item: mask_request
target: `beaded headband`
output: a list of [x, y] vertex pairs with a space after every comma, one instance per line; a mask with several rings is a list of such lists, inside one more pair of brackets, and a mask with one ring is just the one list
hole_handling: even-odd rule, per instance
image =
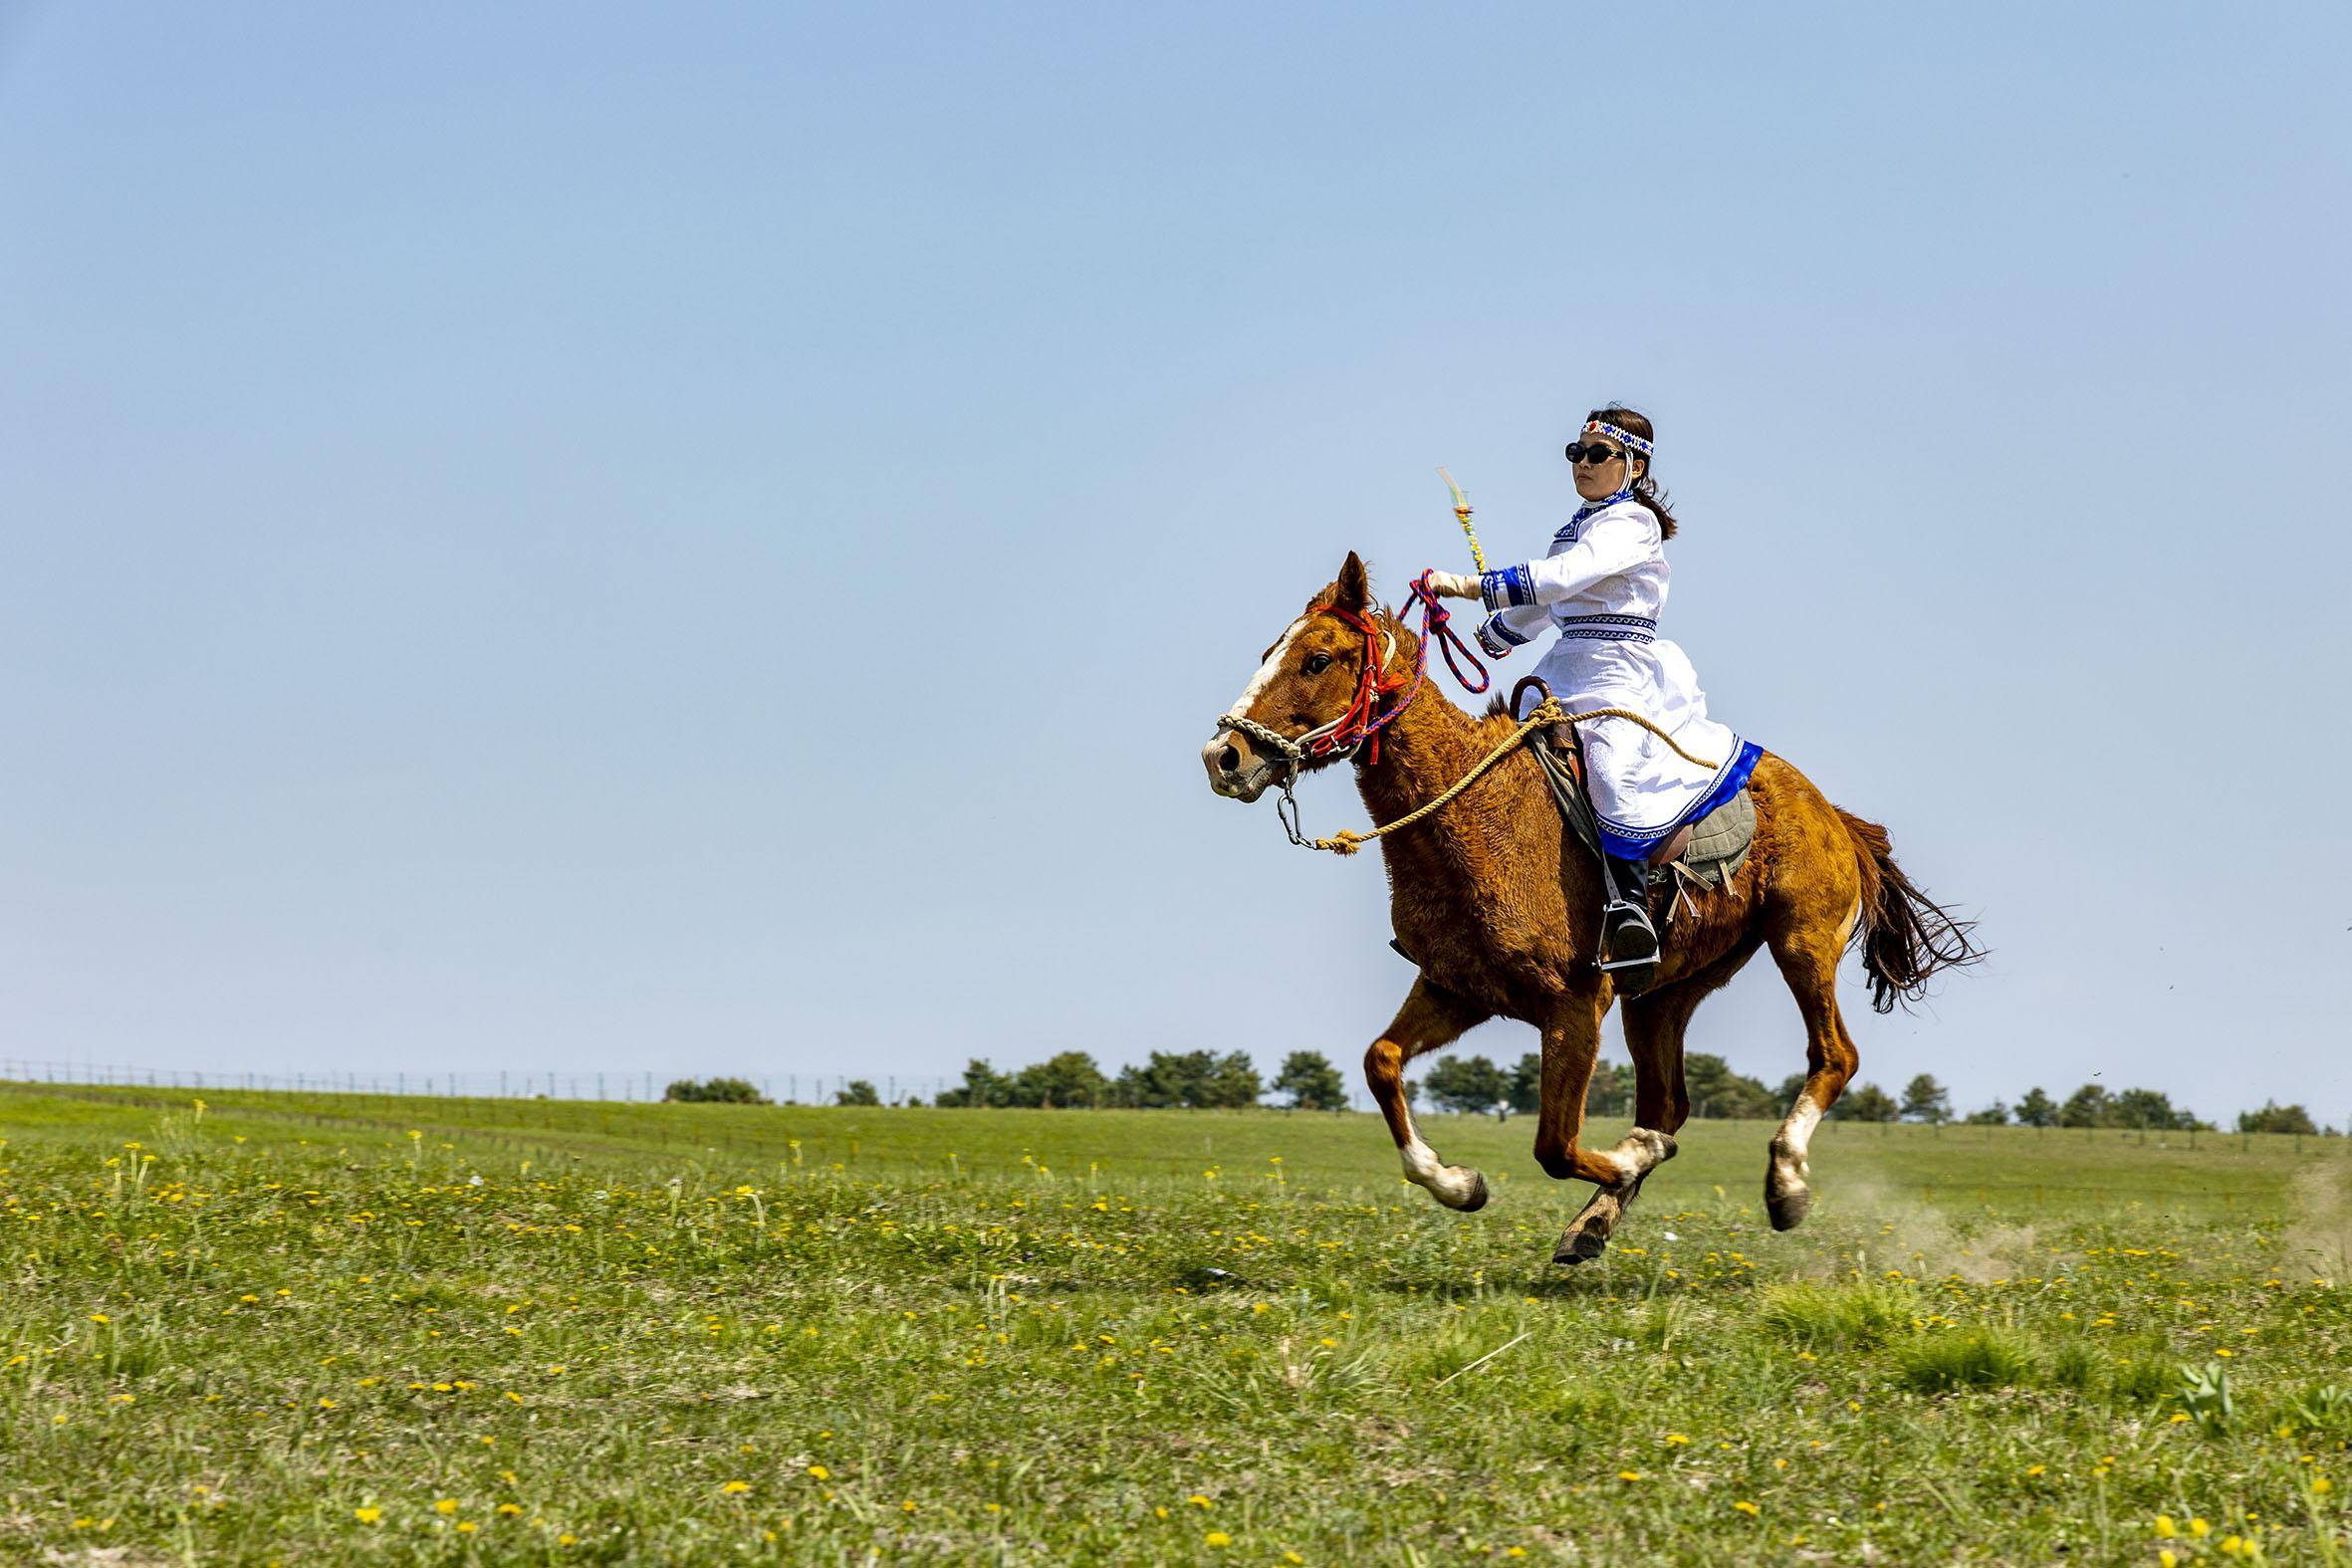
[[1628, 448], [1654, 460], [1654, 442], [1637, 436], [1616, 425], [1597, 419], [1588, 421], [1582, 429], [1587, 434], [1597, 433], [1608, 436]]

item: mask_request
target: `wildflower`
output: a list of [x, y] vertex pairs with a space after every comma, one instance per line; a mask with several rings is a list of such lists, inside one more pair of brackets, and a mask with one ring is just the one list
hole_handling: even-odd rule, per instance
[[1232, 1538], [1225, 1531], [1209, 1531], [1204, 1538], [1207, 1545], [1213, 1547], [1224, 1547], [1232, 1544]]
[[821, 1481], [830, 1479], [830, 1473], [828, 1468], [822, 1463], [809, 1465], [806, 1472], [811, 1476]]
[[461, 1504], [458, 1499], [445, 1497], [437, 1500], [434, 1505], [436, 1512], [446, 1515], [455, 1513]]
[[460, 1520], [456, 1526], [458, 1533], [475, 1533], [479, 1527], [475, 1521], [467, 1520]]
[[353, 1509], [354, 1517], [358, 1522], [371, 1525], [380, 1522], [382, 1515], [381, 1507], [363, 1506]]
[[738, 1494], [749, 1491], [751, 1487], [750, 1483], [738, 1479], [725, 1482], [720, 1489], [723, 1494]]
[[563, 1533], [558, 1536], [558, 1545], [566, 1547], [577, 1545], [578, 1537], [569, 1533]]
[[2332, 1483], [2327, 1476], [2314, 1476], [2311, 1485], [2312, 1491], [2323, 1494], [2332, 1490]]
[[109, 1315], [102, 1313], [94, 1313], [89, 1315], [89, 1321], [104, 1325], [111, 1321]]
[[1759, 1505], [1749, 1500], [1739, 1500], [1732, 1505], [1736, 1510], [1753, 1517], [1760, 1515]]
[[2160, 1538], [2174, 1538], [2177, 1532], [2175, 1522], [2170, 1515], [2160, 1514], [2155, 1518], [2153, 1526], [2154, 1534]]
[[2161, 1568], [2177, 1568], [2181, 1560], [2177, 1554], [2169, 1548], [2160, 1549], [2158, 1560]]
[[498, 1505], [496, 1512], [502, 1516], [509, 1517], [520, 1516], [522, 1510], [518, 1504], [509, 1502]]
[[2211, 1532], [2211, 1523], [2202, 1517], [2192, 1517], [2188, 1527], [2190, 1535], [2197, 1538], [2203, 1538]]
[[1195, 1493], [1185, 1499], [1187, 1503], [1205, 1509], [1212, 1507], [1211, 1499], [1204, 1495]]
[[1643, 1479], [1643, 1473], [1637, 1470], [1626, 1469], [1618, 1471], [1618, 1478], [1624, 1481], [1633, 1482]]

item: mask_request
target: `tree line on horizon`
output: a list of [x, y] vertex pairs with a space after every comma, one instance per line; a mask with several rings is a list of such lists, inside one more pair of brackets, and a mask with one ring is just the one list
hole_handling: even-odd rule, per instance
[[[1007, 1073], [982, 1058], [969, 1059], [962, 1084], [939, 1092], [932, 1104], [952, 1108], [1225, 1109], [1258, 1106], [1271, 1092], [1295, 1111], [1335, 1111], [1347, 1108], [1346, 1080], [1320, 1051], [1293, 1051], [1269, 1083], [1246, 1053], [1156, 1051], [1108, 1076], [1087, 1051], [1070, 1050]], [[1931, 1073], [1914, 1075], [1899, 1098], [1866, 1081], [1849, 1086], [1827, 1117], [1862, 1122], [2183, 1131], [2219, 1131], [2159, 1090], [2084, 1084], [2060, 1102], [2035, 1085], [2012, 1107], [2003, 1101], [1956, 1115], [1947, 1090]], [[1404, 1087], [1411, 1103], [1425, 1094], [1438, 1109], [1461, 1114], [1532, 1114], [1539, 1100], [1541, 1054], [1529, 1051], [1507, 1069], [1484, 1055], [1446, 1056]], [[1684, 1057], [1686, 1092], [1694, 1116], [1774, 1121], [1785, 1115], [1806, 1078], [1793, 1073], [1775, 1088], [1733, 1069], [1721, 1055], [1694, 1051]], [[1631, 1065], [1599, 1060], [1592, 1069], [1586, 1112], [1596, 1116], [1631, 1116], [1635, 1101]], [[2260, 1109], [2237, 1114], [2234, 1131], [2334, 1136], [2337, 1130], [2318, 1126], [2303, 1105], [2266, 1102]], [[664, 1095], [668, 1100], [768, 1103], [755, 1086], [740, 1078], [674, 1081]], [[834, 1099], [836, 1105], [881, 1105], [870, 1080], [850, 1080]]]

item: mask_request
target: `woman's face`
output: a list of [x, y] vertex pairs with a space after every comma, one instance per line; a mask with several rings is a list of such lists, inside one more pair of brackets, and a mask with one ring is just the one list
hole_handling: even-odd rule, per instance
[[[1628, 487], [1642, 469], [1637, 465], [1630, 478], [1627, 471], [1627, 453], [1613, 439], [1594, 433], [1577, 436], [1577, 440], [1586, 450], [1585, 459], [1574, 464], [1573, 473], [1575, 489], [1582, 500], [1597, 501]], [[1645, 467], [1647, 462], [1636, 454], [1631, 461]], [[1607, 454], [1599, 460], [1595, 460], [1595, 452]]]

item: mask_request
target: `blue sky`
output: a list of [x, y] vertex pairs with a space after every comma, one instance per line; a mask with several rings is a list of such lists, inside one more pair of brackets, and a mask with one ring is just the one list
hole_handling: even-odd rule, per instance
[[[1683, 527], [1668, 617], [1722, 716], [1892, 832], [1904, 868], [1981, 921], [1995, 958], [1915, 1015], [1878, 1019], [1846, 985], [1868, 1079], [1936, 1072], [1964, 1105], [2086, 1081], [2160, 1086], [2212, 1116], [2272, 1096], [2351, 1115], [2352, 834], [2331, 795], [2352, 759], [2339, 699], [2352, 658], [2341, 457], [2352, 408], [2352, 122], [2338, 81], [2352, 26], [2341, 7], [1614, 9], [1545, 7], [0, 6], [0, 1053], [182, 1068], [943, 1073], [1080, 1047], [1113, 1064], [1161, 1048], [1322, 1049], [1348, 1065], [1403, 994], [1378, 868], [1290, 850], [1271, 816], [1210, 795], [1194, 754], [1276, 630], [1355, 547], [1392, 600], [1421, 565], [1467, 566], [1434, 468], [1465, 483], [1494, 558], [1534, 552], [1573, 504], [1558, 446], [1582, 408], [1618, 396], [1651, 410]], [[1691, 1041], [1774, 1082], [1801, 1063], [1801, 1030], [1777, 976], [1761, 967], [1700, 1013]], [[1336, 776], [1302, 790], [1318, 830], [1361, 820]], [[1462, 1048], [1515, 1058], [1532, 1033], [1492, 1024]]]

